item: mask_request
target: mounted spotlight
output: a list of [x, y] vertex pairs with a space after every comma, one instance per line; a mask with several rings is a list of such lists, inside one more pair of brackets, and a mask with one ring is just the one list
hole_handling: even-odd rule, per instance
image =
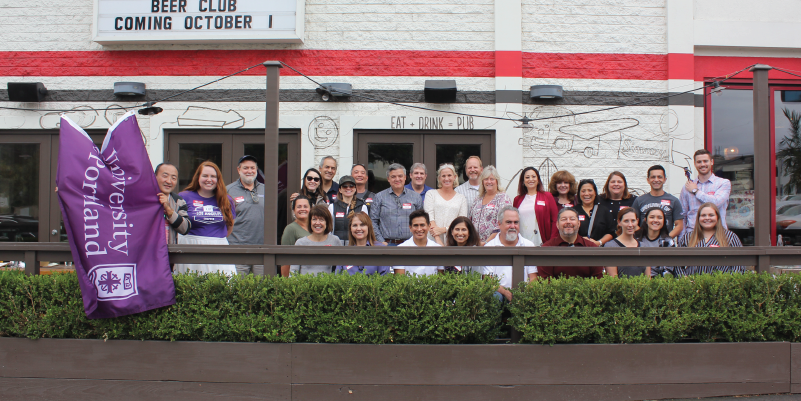
[[146, 92], [145, 88], [145, 84], [140, 82], [114, 82], [114, 94], [117, 96], [144, 96]]
[[530, 99], [559, 99], [563, 98], [563, 90], [562, 86], [558, 85], [536, 85], [530, 87]]
[[42, 102], [47, 94], [47, 90], [42, 82], [7, 82], [7, 89], [9, 101], [18, 102]]
[[146, 107], [138, 110], [138, 114], [150, 116], [155, 115], [160, 113], [164, 110], [162, 108], [155, 106], [154, 107], [155, 102], [147, 102], [145, 105]]
[[317, 93], [321, 95], [323, 101], [328, 101], [334, 98], [347, 98], [352, 96], [352, 85], [348, 83], [323, 83], [320, 87], [316, 88]]
[[425, 101], [431, 103], [452, 103], [456, 101], [457, 86], [455, 80], [425, 80], [424, 93]]

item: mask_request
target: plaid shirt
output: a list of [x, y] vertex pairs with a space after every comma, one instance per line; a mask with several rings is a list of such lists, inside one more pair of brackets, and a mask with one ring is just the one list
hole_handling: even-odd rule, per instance
[[409, 215], [414, 211], [423, 208], [422, 198], [415, 191], [404, 188], [400, 196], [396, 196], [391, 187], [379, 192], [375, 197], [370, 212], [370, 216], [372, 220], [377, 241], [383, 242], [388, 239], [397, 240], [404, 240], [411, 237], [411, 233], [409, 229]]
[[731, 190], [731, 182], [726, 179], [718, 177], [712, 174], [707, 182], [701, 182], [697, 179], [692, 181], [697, 184], [698, 191], [694, 195], [683, 186], [680, 196], [681, 205], [685, 212], [683, 234], [691, 232], [694, 227], [699, 207], [704, 203], [712, 203], [716, 205], [720, 211], [720, 219], [724, 227], [727, 228], [726, 219], [726, 210]]

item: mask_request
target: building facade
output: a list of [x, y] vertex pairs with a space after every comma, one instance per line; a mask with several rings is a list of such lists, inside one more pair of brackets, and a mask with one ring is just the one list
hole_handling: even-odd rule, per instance
[[[449, 161], [460, 167], [471, 154], [497, 167], [508, 190], [515, 191], [517, 172], [525, 166], [537, 167], [546, 181], [555, 170], [569, 170], [578, 178], [593, 178], [601, 187], [610, 171], [623, 171], [634, 193], [648, 192], [645, 171], [655, 163], [667, 167], [667, 191], [679, 195], [693, 152], [704, 147], [715, 153], [716, 173], [734, 182], [728, 221], [747, 245], [753, 220], [753, 128], [750, 72], [744, 71], [715, 88], [698, 89], [758, 62], [791, 72], [771, 71], [772, 141], [778, 153], [774, 187], [777, 213], [776, 231], [789, 244], [801, 243], [794, 230], [797, 184], [792, 160], [793, 134], [800, 113], [801, 69], [801, 39], [792, 34], [800, 3], [789, 0], [773, 1], [758, 7], [741, 0], [619, 0], [610, 2], [534, 0], [452, 0], [420, 1], [284, 0], [270, 7], [253, 0], [78, 0], [66, 5], [47, 0], [33, 0], [4, 7], [0, 27], [0, 84], [41, 82], [49, 91], [40, 102], [10, 101], [9, 91], [0, 88], [0, 218], [15, 222], [0, 226], [0, 241], [61, 241], [60, 214], [53, 190], [57, 158], [59, 113], [63, 110], [97, 140], [126, 109], [141, 108], [146, 101], [158, 101], [163, 113], [138, 118], [153, 165], [167, 160], [180, 168], [180, 186], [186, 185], [199, 161], [210, 159], [220, 164], [226, 183], [235, 178], [235, 161], [243, 154], [263, 155], [265, 75], [260, 66], [189, 92], [183, 92], [271, 59], [295, 68], [282, 68], [280, 116], [282, 189], [297, 189], [302, 172], [330, 154], [339, 160], [338, 177], [347, 173], [352, 163], [365, 163], [373, 171], [373, 189], [385, 188], [385, 167], [392, 162], [426, 162], [432, 187], [436, 165]], [[426, 80], [454, 80], [457, 90], [455, 101], [426, 102]], [[323, 99], [315, 82], [352, 84], [352, 96]], [[564, 90], [561, 99], [531, 98], [531, 86], [558, 85]], [[145, 95], [115, 96], [114, 82], [145, 83]], [[522, 116], [535, 119], [531, 127], [519, 128]]]

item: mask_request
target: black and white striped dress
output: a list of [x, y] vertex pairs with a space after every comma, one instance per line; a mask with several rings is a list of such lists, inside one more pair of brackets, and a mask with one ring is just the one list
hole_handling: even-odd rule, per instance
[[[674, 276], [680, 277], [698, 274], [710, 274], [715, 272], [734, 273], [744, 273], [748, 271], [745, 266], [676, 266], [674, 270]], [[730, 247], [743, 247], [736, 234], [728, 230], [724, 230]], [[718, 247], [720, 246], [714, 234], [707, 242], [702, 237], [695, 247]], [[688, 247], [688, 242], [692, 233], [687, 233], [678, 237], [677, 247]]]

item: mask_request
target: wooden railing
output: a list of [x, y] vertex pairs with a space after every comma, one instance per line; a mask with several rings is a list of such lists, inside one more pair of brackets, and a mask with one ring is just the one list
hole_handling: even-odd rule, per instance
[[[801, 247], [683, 248], [574, 248], [552, 247], [450, 247], [412, 248], [382, 247], [241, 246], [170, 245], [169, 250], [171, 263], [191, 263], [260, 264], [267, 266], [294, 264], [367, 265], [410, 265], [513, 266], [513, 284], [524, 280], [524, 266], [646, 266], [650, 265], [667, 266], [700, 265], [731, 266], [755, 266], [757, 271], [768, 271], [770, 266], [801, 265]], [[1, 243], [0, 248], [0, 260], [6, 261], [13, 260], [24, 261], [26, 274], [39, 274], [41, 261], [72, 262], [72, 255], [67, 243]], [[265, 268], [265, 274], [275, 274], [275, 269]]]

